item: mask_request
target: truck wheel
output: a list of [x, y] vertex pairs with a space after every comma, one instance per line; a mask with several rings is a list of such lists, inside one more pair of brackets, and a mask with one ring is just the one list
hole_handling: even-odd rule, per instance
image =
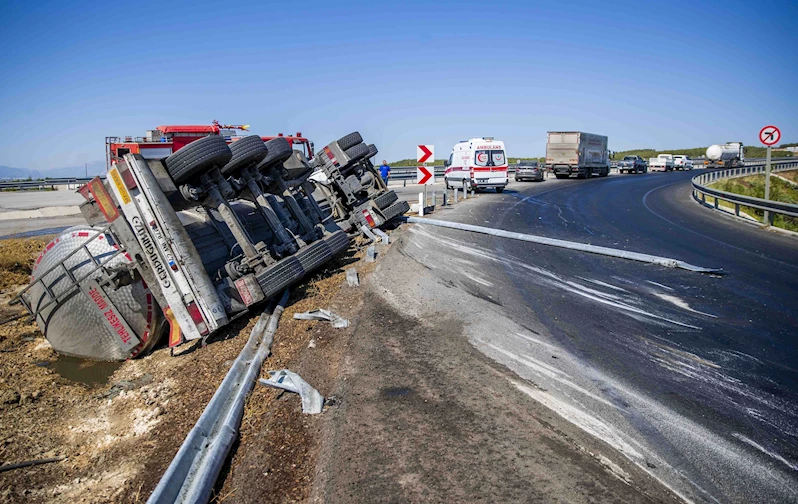
[[280, 137], [269, 140], [265, 144], [268, 151], [267, 154], [258, 165], [258, 169], [269, 168], [276, 164], [285, 162], [292, 155], [292, 149], [287, 139], [283, 137]]
[[350, 160], [350, 163], [354, 163], [362, 159], [369, 154], [369, 147], [362, 143], [360, 143], [346, 150], [345, 153]]
[[238, 140], [232, 143], [229, 147], [233, 155], [230, 161], [221, 170], [222, 175], [228, 175], [240, 170], [250, 164], [256, 164], [263, 160], [268, 153], [268, 149], [262, 139], [256, 135], [251, 135]]
[[363, 140], [359, 132], [353, 132], [341, 138], [336, 142], [341, 150], [345, 151], [354, 146], [363, 142]]
[[181, 184], [215, 166], [224, 166], [230, 161], [233, 155], [224, 138], [218, 135], [211, 135], [195, 141], [184, 147], [165, 159], [164, 163], [168, 172], [176, 184]]
[[410, 208], [408, 202], [403, 200], [404, 201], [398, 201], [381, 211], [386, 221], [390, 220], [407, 212]]
[[369, 160], [370, 159], [377, 155], [378, 151], [378, 150], [374, 144], [369, 144], [368, 146], [369, 150], [368, 155], [366, 156]]
[[376, 206], [380, 209], [386, 208], [392, 204], [397, 201], [398, 197], [395, 192], [392, 190], [384, 193], [373, 199]]

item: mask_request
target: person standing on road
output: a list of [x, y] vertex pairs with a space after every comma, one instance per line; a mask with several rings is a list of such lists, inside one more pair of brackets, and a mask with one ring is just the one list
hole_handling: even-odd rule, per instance
[[381, 177], [386, 186], [387, 186], [390, 172], [390, 166], [388, 165], [386, 160], [383, 160], [382, 164], [379, 168]]

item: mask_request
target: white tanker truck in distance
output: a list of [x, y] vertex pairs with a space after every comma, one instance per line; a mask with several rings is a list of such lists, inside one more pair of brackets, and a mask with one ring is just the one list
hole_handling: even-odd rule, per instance
[[744, 150], [742, 142], [727, 142], [729, 143], [712, 145], [707, 149], [706, 154], [707, 159], [704, 163], [707, 168], [733, 168], [743, 166], [744, 162]]

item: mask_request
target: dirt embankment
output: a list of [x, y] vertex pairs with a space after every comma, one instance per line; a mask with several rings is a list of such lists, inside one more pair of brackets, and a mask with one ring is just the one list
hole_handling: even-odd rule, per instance
[[[231, 324], [202, 348], [198, 343], [182, 345], [174, 357], [163, 347], [142, 358], [118, 364], [95, 364], [57, 356], [34, 324], [23, 318], [0, 325], [0, 465], [63, 456], [63, 461], [0, 473], [0, 502], [145, 502], [240, 350], [257, 318], [257, 313]], [[264, 495], [273, 495], [272, 501], [301, 500], [308, 494], [313, 462], [312, 453], [317, 419], [302, 414], [298, 398], [257, 386], [247, 404], [241, 439], [217, 489], [216, 502], [264, 502]], [[356, 245], [293, 291], [264, 370], [290, 367], [324, 392], [325, 379], [331, 383], [335, 373], [312, 364], [306, 371], [301, 365], [303, 351], [314, 345], [311, 355], [332, 363], [339, 359], [332, 343], [346, 331], [333, 333], [318, 322], [293, 321], [292, 313], [317, 308], [345, 308], [346, 298], [335, 297], [345, 278], [345, 268], [361, 259], [364, 252]], [[46, 241], [32, 239], [0, 241], [0, 322], [21, 313], [20, 307], [9, 307], [6, 302], [28, 282], [31, 263]], [[110, 378], [96, 385], [69, 380], [62, 375], [103, 380], [111, 372]], [[372, 266], [362, 262], [356, 266], [363, 273]]]

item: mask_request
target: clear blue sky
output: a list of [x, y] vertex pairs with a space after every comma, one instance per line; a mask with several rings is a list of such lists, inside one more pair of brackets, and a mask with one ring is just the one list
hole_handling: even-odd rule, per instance
[[416, 143], [435, 143], [438, 158], [444, 157], [458, 139], [487, 135], [506, 141], [509, 156], [544, 155], [547, 130], [581, 130], [609, 135], [611, 149], [689, 147], [735, 140], [756, 145], [759, 127], [772, 123], [782, 127], [784, 142], [798, 141], [798, 3], [793, 0], [769, 2], [671, 1], [661, 3], [582, 1], [513, 2], [296, 2], [110, 2], [1, 2], [0, 7], [0, 165], [39, 169], [76, 165], [105, 158], [103, 140], [106, 135], [139, 135], [160, 124], [250, 123], [257, 134], [301, 131], [319, 146], [356, 129], [389, 160], [414, 157]]

